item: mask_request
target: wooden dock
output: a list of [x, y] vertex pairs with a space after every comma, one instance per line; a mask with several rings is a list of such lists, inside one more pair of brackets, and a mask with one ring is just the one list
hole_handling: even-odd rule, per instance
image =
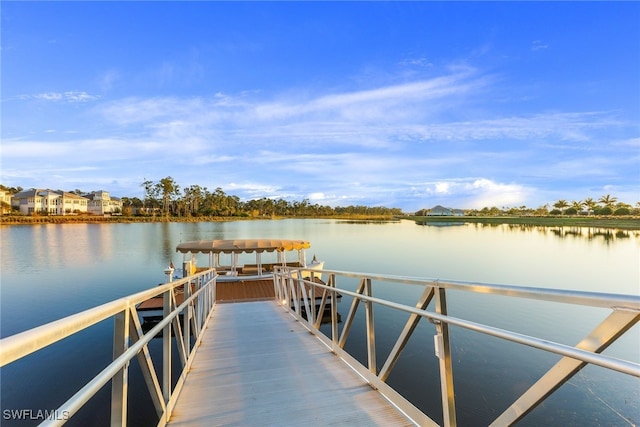
[[169, 422], [169, 426], [266, 426], [311, 425], [408, 426], [415, 425], [400, 412], [292, 317], [272, 300], [216, 305], [203, 339]]

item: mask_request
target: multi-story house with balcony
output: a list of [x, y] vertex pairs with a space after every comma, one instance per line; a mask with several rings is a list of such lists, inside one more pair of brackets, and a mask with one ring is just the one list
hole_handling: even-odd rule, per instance
[[122, 213], [122, 202], [119, 198], [111, 197], [108, 191], [96, 191], [83, 196], [73, 193], [58, 190], [29, 188], [14, 195], [9, 194], [4, 190], [0, 190], [0, 201], [7, 201], [7, 205], [2, 205], [2, 212], [8, 211], [10, 206], [15, 209], [26, 215], [32, 215], [36, 214], [47, 215], [68, 215], [88, 213], [96, 215], [106, 215]]
[[92, 192], [83, 196], [88, 199], [88, 212], [96, 215], [115, 214], [122, 214], [122, 202], [119, 198], [111, 197], [109, 192], [102, 190]]
[[64, 192], [59, 192], [61, 195], [62, 212], [59, 214], [64, 215], [83, 213], [88, 213], [88, 208], [89, 201], [87, 198], [74, 193]]
[[21, 191], [12, 197], [12, 206], [18, 209], [22, 213], [26, 215], [40, 214], [49, 215], [66, 215], [82, 213], [87, 213], [88, 199], [76, 194], [48, 189], [40, 189], [33, 188]]
[[5, 190], [0, 190], [0, 214], [6, 214], [11, 212], [11, 211], [12, 203], [11, 205], [12, 198], [12, 194]]

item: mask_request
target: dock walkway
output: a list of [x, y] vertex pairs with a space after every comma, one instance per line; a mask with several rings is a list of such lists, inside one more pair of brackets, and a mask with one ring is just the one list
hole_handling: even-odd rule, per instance
[[261, 301], [229, 304], [217, 304], [182, 390], [168, 426], [262, 426], [317, 425], [406, 426], [415, 425], [373, 389], [354, 371], [341, 361], [274, 301]]

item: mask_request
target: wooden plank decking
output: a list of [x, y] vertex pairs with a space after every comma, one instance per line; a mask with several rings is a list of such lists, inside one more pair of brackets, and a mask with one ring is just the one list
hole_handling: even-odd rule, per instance
[[378, 393], [273, 301], [217, 304], [169, 423], [170, 426], [221, 426], [353, 425], [372, 426], [414, 425]]

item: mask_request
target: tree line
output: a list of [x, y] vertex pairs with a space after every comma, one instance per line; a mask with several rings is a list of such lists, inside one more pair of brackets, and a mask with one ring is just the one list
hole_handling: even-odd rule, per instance
[[583, 200], [571, 201], [561, 199], [553, 203], [553, 205], [546, 205], [535, 208], [531, 208], [524, 206], [505, 208], [500, 209], [496, 207], [470, 210], [465, 211], [466, 215], [477, 216], [495, 216], [499, 215], [522, 216], [546, 216], [551, 215], [555, 216], [560, 215], [572, 216], [581, 215], [598, 215], [603, 216], [614, 215], [618, 216], [629, 215], [640, 215], [640, 202], [636, 203], [635, 207], [627, 203], [621, 202], [616, 197], [606, 194], [596, 200], [592, 198], [587, 198]]
[[141, 185], [144, 191], [144, 199], [123, 197], [122, 202], [124, 215], [140, 214], [145, 215], [161, 215], [167, 217], [208, 217], [212, 216], [227, 217], [241, 216], [246, 217], [298, 216], [302, 217], [315, 216], [340, 216], [344, 215], [387, 216], [402, 215], [402, 209], [377, 206], [371, 207], [362, 205], [333, 208], [329, 206], [312, 203], [307, 199], [292, 202], [282, 199], [263, 198], [241, 201], [238, 196], [227, 194], [219, 187], [212, 191], [207, 188], [196, 185], [181, 188], [172, 177], [168, 176], [157, 181], [145, 180]]
[[[289, 201], [282, 199], [263, 198], [241, 201], [238, 196], [227, 194], [219, 187], [212, 191], [205, 187], [194, 185], [182, 188], [170, 175], [157, 181], [147, 180], [140, 184], [144, 191], [144, 198], [132, 197], [122, 197], [122, 214], [126, 216], [203, 217], [251, 217], [298, 216], [302, 217], [319, 216], [394, 216], [403, 215], [402, 209], [377, 206], [354, 205], [343, 207], [334, 207], [312, 203], [307, 198], [300, 201]], [[640, 201], [633, 206], [619, 201], [616, 197], [606, 194], [596, 200], [592, 198], [576, 201], [559, 200], [552, 205], [553, 209], [548, 205], [532, 208], [523, 205], [516, 207], [485, 207], [481, 209], [465, 209], [465, 216], [497, 216], [502, 215], [519, 216], [578, 215], [640, 215]], [[12, 194], [22, 191], [23, 187], [6, 187], [0, 183], [0, 189]], [[416, 212], [416, 216], [428, 215], [429, 209], [423, 209]], [[89, 193], [78, 188], [69, 192], [80, 195]], [[10, 210], [10, 206], [2, 201], [4, 211]]]

